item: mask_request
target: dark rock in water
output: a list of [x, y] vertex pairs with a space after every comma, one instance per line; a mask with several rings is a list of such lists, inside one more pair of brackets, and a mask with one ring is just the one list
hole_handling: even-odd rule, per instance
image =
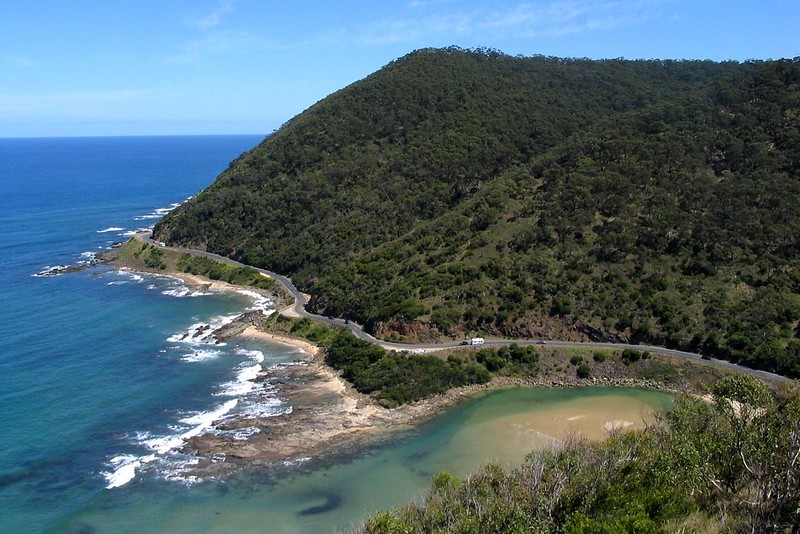
[[15, 484], [24, 480], [32, 474], [32, 470], [26, 468], [24, 469], [17, 469], [12, 471], [8, 471], [0, 472], [0, 487], [6, 487]]
[[219, 342], [223, 342], [242, 333], [247, 327], [260, 324], [265, 318], [263, 313], [259, 310], [255, 310], [244, 313], [233, 321], [215, 330], [212, 335]]
[[325, 501], [323, 504], [306, 508], [298, 512], [298, 515], [303, 516], [322, 514], [336, 509], [342, 505], [342, 496], [335, 494], [323, 494]]
[[65, 265], [50, 267], [48, 267], [37, 273], [33, 276], [40, 277], [49, 277], [74, 272], [81, 271], [99, 263], [97, 260], [92, 260], [84, 263], [69, 265]]

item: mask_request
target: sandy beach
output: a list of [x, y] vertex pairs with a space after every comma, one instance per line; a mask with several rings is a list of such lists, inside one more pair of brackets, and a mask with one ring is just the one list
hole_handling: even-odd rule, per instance
[[169, 272], [167, 275], [184, 281], [189, 286], [202, 288], [205, 290], [218, 292], [227, 291], [235, 292], [243, 290], [252, 291], [258, 291], [258, 290], [250, 287], [238, 286], [222, 281], [209, 279], [201, 276], [188, 273], [178, 272]]
[[265, 332], [251, 325], [242, 332], [241, 336], [254, 339], [259, 339], [288, 345], [302, 349], [306, 353], [310, 356], [315, 357], [321, 352], [319, 347], [307, 341], [290, 337], [277, 335]]

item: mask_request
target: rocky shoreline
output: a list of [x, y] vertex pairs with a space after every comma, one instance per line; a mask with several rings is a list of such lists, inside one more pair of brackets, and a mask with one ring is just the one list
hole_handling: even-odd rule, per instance
[[[354, 390], [330, 368], [321, 361], [321, 353], [315, 352], [296, 362], [265, 371], [257, 380], [269, 382], [274, 388], [274, 394], [292, 407], [288, 413], [267, 417], [252, 417], [242, 416], [216, 424], [215, 430], [190, 438], [180, 452], [196, 456], [199, 462], [185, 471], [184, 476], [205, 478], [223, 476], [249, 466], [273, 466], [349, 450], [391, 431], [409, 427], [438, 413], [443, 407], [451, 405], [463, 398], [489, 388], [461, 388], [432, 399], [393, 409], [381, 407], [369, 397]], [[242, 335], [261, 337], [269, 336], [274, 341], [287, 343], [307, 349], [307, 343], [290, 339], [255, 333], [252, 328], [243, 330]], [[242, 439], [233, 438], [228, 431], [255, 427], [259, 431]]]
[[[408, 428], [431, 418], [464, 399], [499, 389], [517, 387], [629, 387], [664, 390], [664, 385], [656, 381], [627, 378], [598, 377], [590, 379], [534, 377], [526, 378], [495, 377], [489, 384], [459, 387], [434, 397], [391, 409], [380, 406], [371, 397], [358, 393], [332, 369], [323, 363], [321, 351], [307, 342], [260, 332], [253, 327], [251, 319], [243, 316], [246, 325], [225, 327], [231, 332], [238, 330], [238, 335], [262, 338], [293, 345], [304, 349], [308, 355], [294, 363], [265, 371], [257, 380], [269, 382], [274, 388], [274, 394], [292, 406], [290, 412], [275, 416], [259, 418], [241, 416], [218, 424], [215, 430], [189, 439], [180, 452], [198, 457], [198, 463], [187, 470], [184, 476], [205, 478], [225, 476], [246, 467], [272, 467], [353, 450], [387, 436], [392, 432]], [[235, 439], [226, 431], [257, 427], [257, 431], [243, 439]]]

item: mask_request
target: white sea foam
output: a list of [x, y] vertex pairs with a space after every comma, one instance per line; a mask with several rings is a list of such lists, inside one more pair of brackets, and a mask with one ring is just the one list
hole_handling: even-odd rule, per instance
[[286, 460], [282, 462], [284, 466], [290, 467], [294, 466], [298, 466], [303, 464], [311, 460], [311, 457], [303, 457], [293, 460]]
[[34, 277], [43, 277], [54, 276], [59, 274], [70, 267], [66, 265], [57, 265], [55, 266], [47, 266], [38, 272], [32, 275]]
[[137, 469], [144, 463], [148, 463], [155, 459], [155, 455], [150, 455], [139, 457], [131, 455], [121, 455], [113, 458], [108, 462], [114, 471], [101, 473], [107, 481], [106, 489], [113, 489], [125, 485], [135, 478]]
[[[256, 426], [232, 430], [217, 430], [214, 425], [230, 417], [266, 418], [292, 412], [291, 406], [276, 397], [272, 384], [256, 380], [263, 371], [262, 363], [266, 360], [265, 354], [258, 350], [235, 348], [232, 353], [243, 360], [233, 371], [235, 377], [228, 382], [220, 384], [214, 397], [221, 397], [221, 403], [209, 411], [187, 414], [177, 420], [166, 432], [157, 434], [144, 432], [136, 434], [134, 441], [148, 450], [140, 456], [124, 455], [116, 457], [109, 462], [112, 468], [108, 473], [103, 473], [109, 489], [122, 486], [134, 479], [146, 463], [155, 462], [155, 473], [167, 480], [178, 480], [189, 485], [200, 480], [193, 477], [185, 477], [186, 468], [193, 463], [197, 463], [197, 458], [183, 454], [179, 451], [190, 438], [208, 432], [229, 436], [235, 440], [245, 440], [261, 431]], [[215, 359], [225, 354], [212, 334], [219, 328], [235, 320], [239, 314], [217, 316], [208, 321], [194, 323], [186, 331], [178, 333], [168, 338], [168, 342], [175, 343], [169, 350], [185, 350], [180, 361], [192, 363]], [[255, 292], [243, 290], [243, 294], [253, 299], [252, 309], [271, 310], [272, 301]], [[166, 288], [162, 293], [171, 296], [198, 296], [206, 292], [193, 292], [179, 280], [178, 285]], [[126, 276], [126, 282], [133, 280], [129, 271], [122, 271], [117, 274]], [[163, 285], [154, 284], [149, 286], [155, 289], [164, 289]]]
[[236, 348], [235, 353], [239, 355], [246, 356], [252, 361], [259, 363], [263, 363], [265, 356], [263, 352], [259, 350], [250, 350], [242, 348]]
[[33, 277], [46, 277], [55, 276], [69, 272], [72, 272], [97, 263], [97, 252], [93, 251], [87, 251], [80, 254], [80, 259], [75, 264], [69, 265], [64, 265], [46, 266], [36, 273], [32, 274]]
[[172, 203], [169, 207], [163, 208], [157, 208], [154, 212], [155, 214], [164, 215], [168, 213], [178, 207], [182, 203]]
[[248, 309], [250, 311], [258, 310], [267, 315], [269, 315], [275, 311], [273, 307], [274, 305], [273, 300], [257, 292], [248, 290], [238, 290], [238, 293], [249, 297], [253, 299], [253, 302]]
[[208, 429], [212, 427], [213, 423], [221, 418], [235, 408], [238, 403], [238, 399], [232, 399], [227, 401], [212, 411], [202, 412], [180, 420], [181, 422], [193, 426], [179, 434], [151, 438], [143, 440], [142, 444], [158, 454], [163, 455], [182, 446], [189, 438], [196, 436]]
[[238, 413], [247, 418], [265, 418], [292, 413], [292, 406], [274, 396], [265, 396], [263, 395], [251, 401], [248, 399], [242, 400], [237, 408]]
[[109, 462], [114, 470], [110, 472], [103, 472], [102, 474], [107, 482], [106, 488], [109, 489], [119, 487], [126, 484], [135, 478], [135, 469], [142, 463], [138, 456], [127, 455], [113, 457]]
[[151, 212], [143, 215], [135, 216], [133, 219], [139, 221], [151, 219], [158, 219], [162, 217], [176, 208], [183, 203], [173, 203], [168, 207], [156, 208]]
[[178, 298], [208, 296], [216, 293], [209, 291], [195, 290], [185, 285], [181, 285], [176, 287], [162, 291], [162, 295], [170, 296]]
[[221, 390], [215, 393], [214, 396], [235, 397], [246, 395], [254, 391], [257, 385], [254, 381], [262, 371], [261, 364], [250, 364], [242, 363], [239, 368], [236, 375], [236, 379], [232, 381], [221, 384]]
[[[190, 438], [198, 435], [212, 427], [214, 422], [220, 419], [236, 407], [238, 400], [233, 398], [211, 411], [198, 413], [180, 420], [185, 425], [189, 425], [188, 430], [186, 426], [179, 428], [177, 434], [164, 436], [154, 437], [150, 433], [142, 432], [136, 434], [137, 441], [152, 451], [152, 454], [139, 456], [131, 455], [119, 455], [108, 461], [112, 471], [102, 473], [107, 482], [106, 489], [112, 489], [125, 485], [135, 478], [137, 470], [144, 464], [152, 462], [158, 458], [166, 461], [164, 456], [180, 447]], [[167, 471], [166, 477], [171, 478], [187, 466], [197, 463], [197, 459], [189, 459], [181, 458], [172, 470]]]
[[128, 270], [117, 270], [114, 274], [122, 278], [121, 280], [114, 280], [106, 284], [112, 286], [117, 285], [122, 285], [130, 282], [141, 283], [146, 279], [143, 276], [135, 272]]
[[[108, 462], [112, 469], [103, 474], [109, 489], [120, 487], [134, 480], [145, 464], [153, 462], [155, 471], [162, 479], [179, 481], [184, 484], [191, 485], [200, 481], [197, 477], [185, 477], [186, 468], [198, 462], [197, 458], [179, 452], [190, 438], [209, 432], [239, 441], [246, 440], [261, 431], [255, 426], [226, 430], [218, 430], [214, 426], [231, 417], [266, 418], [292, 412], [291, 406], [274, 395], [275, 387], [268, 382], [255, 382], [262, 371], [262, 364], [267, 358], [262, 351], [238, 347], [233, 350], [233, 354], [245, 359], [234, 369], [235, 379], [221, 385], [215, 397], [229, 397], [209, 411], [187, 413], [175, 421], [164, 434], [139, 432], [132, 436], [134, 442], [146, 448], [148, 452], [141, 455], [119, 455]], [[197, 349], [180, 358], [185, 361], [201, 361], [223, 355], [222, 351], [210, 349]], [[211, 461], [223, 461], [224, 457], [207, 459]], [[205, 323], [199, 323], [193, 327], [199, 327]], [[205, 332], [212, 328], [206, 325]], [[278, 368], [287, 364], [269, 367]]]
[[124, 228], [120, 227], [109, 227], [102, 230], [98, 230], [97, 233], [101, 233], [118, 232], [124, 230]]
[[263, 370], [261, 364], [265, 358], [263, 352], [256, 350], [251, 350], [240, 348], [236, 348], [235, 353], [246, 357], [250, 360], [239, 364], [235, 380], [224, 383], [220, 386], [221, 390], [214, 394], [215, 396], [234, 397], [239, 397], [247, 395], [259, 388], [263, 389], [265, 385], [256, 383], [255, 380]]
[[219, 435], [224, 435], [229, 436], [233, 439], [237, 441], [243, 441], [256, 434], [262, 431], [257, 427], [252, 426], [223, 432], [218, 432]]
[[191, 430], [183, 435], [187, 438], [199, 434], [199, 432], [211, 426], [213, 422], [219, 419], [233, 409], [238, 404], [238, 400], [234, 399], [225, 402], [214, 410], [205, 412], [200, 412], [193, 415], [182, 418], [180, 422], [194, 426], [195, 427]]
[[224, 346], [224, 343], [219, 343], [213, 334], [216, 330], [234, 321], [240, 315], [229, 315], [225, 316], [220, 316], [212, 319], [210, 323], [199, 322], [192, 325], [184, 332], [175, 334], [166, 340], [172, 342], [186, 343], [192, 345], [207, 345], [211, 344], [220, 346]]
[[152, 230], [152, 226], [148, 226], [150, 227], [142, 227], [135, 229], [131, 230], [127, 230], [123, 232], [118, 233], [117, 235], [125, 237], [132, 237], [139, 233], [144, 232], [150, 231]]
[[218, 358], [221, 354], [221, 352], [216, 350], [193, 350], [192, 352], [181, 357], [181, 361], [192, 363], [201, 362]]

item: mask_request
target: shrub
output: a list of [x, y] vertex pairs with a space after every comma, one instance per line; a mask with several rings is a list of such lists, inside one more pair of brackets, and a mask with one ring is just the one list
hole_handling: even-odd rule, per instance
[[[397, 406], [468, 384], [487, 383], [492, 375], [483, 366], [465, 362], [458, 357], [451, 357], [446, 361], [432, 355], [416, 355], [388, 352], [381, 347], [355, 337], [350, 331], [342, 329], [333, 338], [326, 351], [326, 363], [341, 371], [344, 378], [352, 383], [356, 390], [363, 393], [372, 393], [387, 407]], [[483, 349], [484, 360], [491, 366], [502, 365], [502, 358], [490, 349]]]
[[589, 378], [591, 374], [591, 368], [586, 364], [581, 364], [576, 370], [576, 374], [578, 378], [583, 379]]
[[625, 349], [622, 353], [622, 360], [625, 365], [629, 365], [640, 360], [643, 357], [640, 351], [629, 349]]

